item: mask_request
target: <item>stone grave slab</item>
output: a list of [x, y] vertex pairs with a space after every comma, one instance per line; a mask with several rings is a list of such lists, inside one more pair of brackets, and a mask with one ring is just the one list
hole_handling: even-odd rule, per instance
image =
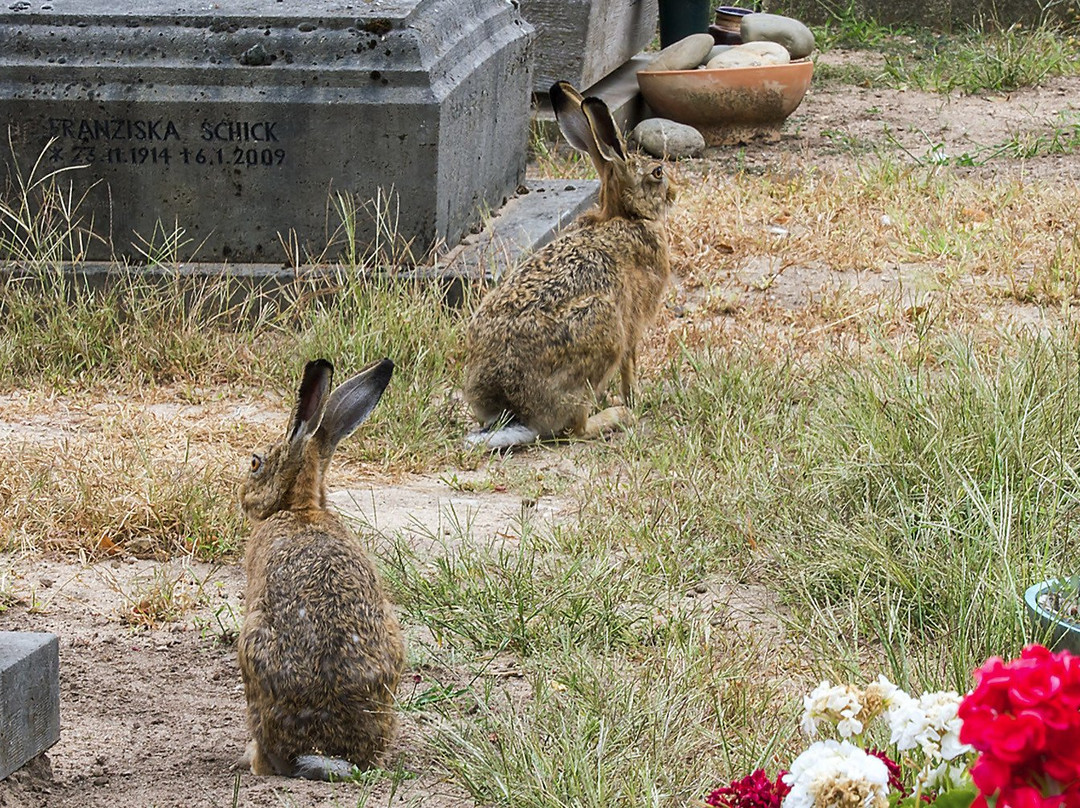
[[[223, 4], [177, 0], [34, 0], [0, 5], [0, 135], [0, 188], [14, 181], [17, 166], [25, 178], [40, 157], [36, 176], [63, 169], [56, 180], [85, 198], [78, 210], [105, 239], [91, 244], [88, 259], [140, 258], [148, 243], [159, 243], [177, 227], [184, 229], [182, 259], [258, 262], [284, 258], [280, 239], [292, 239], [302, 254], [319, 255], [330, 241], [344, 239], [335, 202], [337, 192], [361, 204], [389, 198], [380, 215], [418, 255], [440, 240], [453, 245], [479, 221], [482, 210], [497, 209], [524, 178], [529, 120], [532, 29], [506, 0], [232, 0]], [[361, 252], [378, 235], [379, 214], [371, 207], [356, 218], [355, 240]]]
[[519, 194], [508, 202], [480, 233], [466, 237], [460, 245], [446, 257], [444, 263], [448, 276], [488, 282], [496, 280], [530, 255], [553, 240], [597, 201], [600, 184], [598, 180], [547, 179], [530, 181], [519, 188]]
[[59, 639], [53, 634], [22, 632], [0, 632], [0, 781], [58, 741], [59, 737]]

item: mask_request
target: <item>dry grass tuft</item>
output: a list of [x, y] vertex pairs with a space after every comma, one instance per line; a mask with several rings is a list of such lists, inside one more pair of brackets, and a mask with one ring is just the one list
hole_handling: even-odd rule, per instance
[[193, 553], [202, 558], [235, 551], [242, 526], [234, 494], [237, 482], [234, 459], [243, 455], [231, 443], [245, 440], [234, 424], [221, 424], [214, 413], [182, 419], [157, 417], [160, 410], [132, 405], [91, 404], [75, 419], [69, 413], [95, 397], [91, 394], [75, 400], [30, 396], [0, 408], [6, 422], [19, 421], [37, 407], [39, 420], [57, 424], [55, 431], [26, 429], [22, 442], [8, 441], [0, 453], [0, 525], [7, 549], [75, 551], [92, 558], [124, 554], [161, 559], [176, 553]]
[[60, 452], [27, 446], [20, 454], [0, 457], [0, 527], [5, 533], [7, 549], [78, 551], [91, 558], [123, 554], [159, 559], [190, 550], [206, 557], [236, 549], [240, 525], [232, 495], [236, 483], [224, 469], [210, 464], [179, 463], [152, 458], [119, 442], [108, 446], [64, 447]]
[[[672, 218], [677, 270], [687, 280], [706, 282], [752, 256], [767, 255], [776, 265], [826, 265], [835, 270], [881, 270], [896, 264], [917, 261], [935, 261], [943, 281], [976, 274], [1003, 281], [1051, 272], [1054, 278], [1077, 275], [1080, 264], [1075, 199], [1061, 187], [1009, 178], [993, 180], [959, 173], [944, 174], [933, 167], [896, 165], [885, 158], [854, 172], [807, 171], [796, 174], [771, 173], [763, 177], [739, 174], [729, 178], [709, 169], [684, 187]], [[1048, 284], [1056, 296], [1076, 294], [1073, 285]]]
[[136, 578], [127, 588], [113, 580], [112, 584], [123, 600], [118, 614], [123, 622], [136, 628], [157, 629], [167, 624], [179, 621], [189, 612], [206, 602], [208, 596], [204, 590], [208, 578], [200, 580], [188, 564], [161, 564], [155, 566], [150, 576]]

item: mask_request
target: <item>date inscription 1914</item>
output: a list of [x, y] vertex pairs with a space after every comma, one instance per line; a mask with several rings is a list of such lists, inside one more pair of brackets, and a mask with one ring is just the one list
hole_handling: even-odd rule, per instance
[[105, 118], [97, 119], [54, 117], [48, 119], [46, 134], [50, 142], [47, 155], [50, 163], [67, 165], [194, 166], [227, 166], [246, 169], [264, 168], [283, 165], [287, 158], [286, 148], [281, 141], [278, 121], [203, 120], [196, 126], [163, 118], [149, 120], [121, 118]]

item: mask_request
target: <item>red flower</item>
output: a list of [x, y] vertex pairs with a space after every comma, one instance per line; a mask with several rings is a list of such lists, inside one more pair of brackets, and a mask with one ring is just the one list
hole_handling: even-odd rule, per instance
[[1066, 652], [1052, 653], [1040, 646], [1026, 646], [1018, 659], [1008, 662], [992, 657], [975, 673], [976, 686], [962, 702], [957, 713], [962, 721], [960, 740], [973, 746], [980, 754], [970, 773], [980, 793], [973, 808], [986, 806], [988, 798], [995, 797], [995, 805], [1010, 808], [1080, 808], [1080, 659]]
[[769, 779], [763, 770], [759, 769], [739, 780], [732, 781], [730, 785], [716, 789], [705, 800], [706, 804], [720, 808], [780, 808], [783, 799], [791, 789], [783, 782], [782, 777], [787, 772], [781, 772], [774, 781]]
[[1015, 715], [1003, 714], [987, 726], [982, 742], [984, 747], [976, 746], [994, 754], [999, 759], [1008, 763], [1021, 763], [1042, 752], [1046, 746], [1047, 729], [1040, 714], [1033, 710], [1024, 710]]
[[[999, 798], [999, 802], [1012, 808], [1044, 808], [1044, 802], [1042, 793], [1038, 788], [1028, 785], [1023, 785], [1013, 788], [1003, 789]], [[1058, 805], [1054, 801], [1051, 805]]]
[[984, 754], [979, 756], [971, 768], [971, 775], [973, 781], [981, 793], [992, 794], [1009, 786], [1013, 775], [1012, 767], [990, 755]]
[[889, 758], [884, 751], [874, 748], [866, 749], [867, 754], [878, 758], [884, 763], [888, 771], [888, 785], [890, 790], [894, 790], [900, 793], [901, 797], [906, 796], [908, 792], [903, 782], [901, 768], [896, 762]]

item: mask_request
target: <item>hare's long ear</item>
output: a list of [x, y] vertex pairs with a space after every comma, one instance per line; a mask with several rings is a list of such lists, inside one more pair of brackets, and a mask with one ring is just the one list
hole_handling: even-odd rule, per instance
[[582, 111], [583, 96], [571, 85], [565, 81], [558, 81], [549, 89], [549, 97], [561, 132], [572, 147], [579, 151], [590, 152], [593, 147], [593, 137], [587, 121]]
[[325, 359], [318, 359], [307, 363], [304, 370], [295, 405], [286, 436], [288, 442], [293, 451], [301, 447], [319, 428], [322, 418], [333, 376], [333, 365]]
[[583, 109], [584, 97], [571, 85], [563, 80], [555, 83], [549, 91], [549, 95], [560, 130], [572, 147], [589, 155], [600, 177], [605, 177], [608, 158], [604, 156], [599, 147], [588, 119]]
[[595, 97], [584, 98], [581, 104], [582, 112], [587, 121], [596, 146], [605, 161], [609, 162], [617, 160], [626, 161], [626, 147], [619, 129], [612, 116], [608, 107], [604, 101]]
[[368, 417], [379, 401], [392, 376], [395, 364], [389, 359], [383, 359], [368, 365], [365, 369], [336, 388], [330, 397], [316, 438], [320, 456], [325, 464], [330, 458], [340, 441], [347, 437]]

